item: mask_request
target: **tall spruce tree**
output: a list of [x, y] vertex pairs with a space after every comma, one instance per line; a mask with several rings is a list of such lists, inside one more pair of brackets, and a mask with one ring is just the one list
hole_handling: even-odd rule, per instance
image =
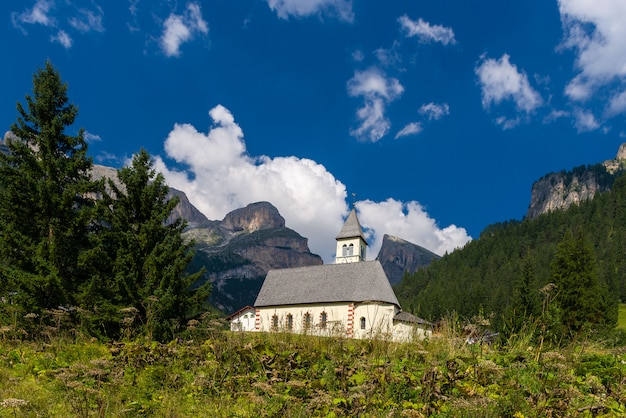
[[172, 221], [171, 215], [178, 202], [178, 197], [169, 198], [167, 186], [162, 175], [153, 168], [153, 162], [147, 151], [142, 149], [134, 157], [130, 166], [118, 170], [119, 184], [109, 178], [108, 183], [109, 193], [104, 193], [102, 209], [106, 220], [103, 231], [95, 237], [100, 245], [92, 251], [99, 274], [94, 274], [94, 280], [84, 294], [86, 305], [97, 306], [107, 317], [100, 318], [102, 324], [113, 337], [116, 332], [116, 322], [120, 321], [119, 312], [125, 312], [126, 318], [134, 321], [134, 326], [140, 326], [149, 338], [164, 340], [173, 337], [178, 328], [188, 319], [200, 313], [207, 301], [210, 291], [209, 284], [193, 288], [203, 271], [188, 275], [187, 268], [193, 256], [193, 243], [184, 241], [182, 234], [187, 222], [179, 218]]
[[567, 334], [566, 338], [575, 336], [586, 326], [591, 324], [602, 327], [615, 326], [616, 314], [611, 307], [611, 300], [605, 287], [599, 283], [594, 252], [582, 233], [575, 237], [569, 229], [559, 244], [551, 268], [552, 279], [557, 288], [556, 300], [561, 313], [561, 320]]
[[536, 319], [539, 313], [539, 291], [537, 288], [533, 262], [533, 257], [530, 251], [528, 250], [521, 261], [521, 268], [520, 277], [513, 292], [511, 302], [507, 307], [504, 314], [503, 332], [510, 334], [522, 331], [526, 325]]
[[19, 115], [16, 123], [11, 126], [11, 134], [7, 140], [8, 154], [0, 154], [0, 274], [4, 279], [2, 290], [10, 295], [22, 309], [35, 311], [74, 303], [74, 297], [85, 276], [79, 266], [80, 255], [87, 244], [90, 215], [97, 183], [91, 181], [89, 172], [93, 162], [87, 156], [87, 146], [82, 128], [75, 137], [66, 135], [65, 128], [73, 124], [77, 115], [77, 107], [68, 102], [67, 86], [51, 63], [47, 62], [44, 67], [34, 73], [32, 95], [26, 95], [26, 108], [18, 102], [17, 107]]

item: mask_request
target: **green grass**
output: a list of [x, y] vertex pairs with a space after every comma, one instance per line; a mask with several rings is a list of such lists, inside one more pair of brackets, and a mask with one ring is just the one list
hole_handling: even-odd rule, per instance
[[626, 412], [626, 387], [621, 380], [626, 374], [626, 352], [585, 340], [561, 349], [533, 344], [526, 332], [502, 345], [469, 346], [459, 334], [444, 333], [425, 341], [403, 344], [374, 340], [354, 340], [286, 334], [236, 333], [218, 331], [190, 340], [162, 344], [139, 340], [107, 344], [89, 340], [48, 339], [44, 341], [24, 341], [0, 338], [0, 417], [138, 417], [349, 417], [484, 417], [579, 416], [623, 416]]
[[617, 328], [620, 329], [626, 330], [626, 304], [620, 304], [619, 306], [618, 317]]

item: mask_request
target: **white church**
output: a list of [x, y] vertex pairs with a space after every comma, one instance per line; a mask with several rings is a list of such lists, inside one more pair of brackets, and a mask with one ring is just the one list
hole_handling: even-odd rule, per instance
[[389, 281], [379, 261], [365, 261], [367, 244], [354, 207], [336, 238], [337, 247], [335, 264], [273, 270], [269, 271], [257, 297], [254, 307], [245, 307], [228, 317], [232, 330], [267, 332], [291, 332], [322, 336], [337, 336], [361, 339], [387, 339], [395, 341], [408, 341], [429, 337], [432, 332], [432, 324], [407, 312], [403, 312]]

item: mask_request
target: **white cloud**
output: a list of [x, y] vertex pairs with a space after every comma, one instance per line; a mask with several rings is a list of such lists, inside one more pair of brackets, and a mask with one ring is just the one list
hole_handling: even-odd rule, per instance
[[395, 135], [395, 139], [406, 136], [413, 135], [420, 133], [423, 129], [420, 123], [418, 122], [412, 122], [408, 124]]
[[424, 21], [420, 18], [416, 21], [411, 20], [406, 14], [397, 19], [404, 33], [408, 37], [417, 37], [422, 43], [436, 42], [447, 45], [456, 43], [453, 30], [450, 28], [439, 25], [432, 25]]
[[592, 131], [597, 129], [600, 125], [594, 115], [589, 111], [582, 109], [578, 108], [574, 110], [575, 126], [579, 133]]
[[21, 13], [12, 13], [12, 21], [14, 26], [21, 27], [21, 24], [39, 24], [45, 26], [53, 26], [56, 24], [56, 20], [50, 15], [50, 11], [53, 7], [54, 3], [52, 1], [44, 0], [38, 0], [35, 4], [32, 9], [27, 9]]
[[179, 15], [171, 13], [164, 23], [163, 33], [160, 40], [162, 50], [167, 57], [180, 56], [180, 45], [193, 39], [195, 35], [200, 33], [206, 35], [208, 32], [208, 24], [203, 20], [199, 4], [195, 3], [189, 3], [183, 15]]
[[341, 20], [352, 22], [354, 18], [354, 14], [352, 10], [352, 0], [266, 0], [270, 9], [274, 11], [281, 19], [287, 19], [291, 16], [298, 18], [301, 17], [308, 17], [314, 15], [325, 14], [338, 17]]
[[495, 118], [495, 121], [496, 125], [500, 126], [503, 130], [507, 130], [512, 129], [519, 125], [521, 123], [521, 119], [522, 118], [518, 117], [512, 119], [502, 116]]
[[57, 34], [50, 37], [50, 38], [52, 42], [57, 42], [67, 49], [71, 48], [73, 42], [71, 37], [63, 30], [59, 30]]
[[545, 124], [553, 122], [558, 119], [571, 116], [571, 113], [567, 111], [555, 109], [556, 110], [553, 110], [544, 118], [543, 123]]
[[515, 104], [518, 111], [522, 111], [529, 113], [533, 111], [544, 103], [541, 97], [531, 86], [524, 71], [518, 71], [517, 67], [509, 62], [509, 54], [504, 54], [499, 60], [489, 59], [482, 57], [480, 65], [476, 67], [475, 71], [478, 76], [482, 92], [482, 104], [485, 109], [489, 108], [491, 104], [498, 104], [505, 100], [512, 100]]
[[380, 248], [384, 234], [393, 235], [423, 247], [439, 255], [443, 255], [463, 246], [472, 239], [467, 233], [465, 229], [453, 225], [440, 229], [436, 223], [419, 203], [415, 201], [404, 203], [390, 198], [382, 202], [375, 202], [368, 200], [357, 202], [355, 205], [358, 211], [359, 219], [363, 227], [367, 229], [366, 233], [369, 243], [368, 258], [375, 258]]
[[[573, 100], [583, 101], [591, 97], [595, 90], [604, 86], [610, 89], [610, 85], [616, 80], [622, 83], [626, 82], [626, 26], [623, 21], [626, 14], [626, 2], [622, 0], [604, 0], [600, 1], [582, 0], [557, 0], [564, 32], [562, 48], [573, 49], [577, 54], [575, 66], [580, 72], [570, 81], [564, 92]], [[609, 90], [609, 95], [620, 94]]]
[[[95, 5], [93, 10], [85, 8], [76, 8], [74, 4], [68, 1], [62, 2], [56, 2], [49, 0], [38, 0], [35, 4], [32, 9], [27, 9], [21, 13], [12, 13], [11, 17], [14, 26], [26, 34], [23, 24], [38, 24], [50, 28], [51, 34], [48, 36], [51, 42], [60, 44], [67, 49], [71, 48], [73, 44], [73, 39], [69, 32], [76, 31], [81, 33], [96, 32], [104, 32], [105, 29], [102, 21], [103, 17], [103, 11], [99, 6]], [[63, 19], [59, 19], [54, 15], [63, 17]]]
[[98, 32], [104, 32], [104, 27], [102, 22], [103, 16], [103, 12], [101, 8], [97, 6], [95, 11], [86, 9], [79, 9], [77, 15], [70, 18], [69, 22], [72, 27], [81, 32], [85, 33], [93, 31]]
[[[169, 169], [162, 158], [155, 156], [156, 168], [162, 171], [169, 185], [186, 193], [190, 201], [210, 219], [222, 219], [228, 212], [254, 202], [268, 201], [275, 205], [286, 220], [287, 226], [308, 238], [311, 251], [322, 256], [326, 263], [334, 261], [335, 243], [334, 238], [340, 230], [348, 211], [346, 187], [321, 165], [310, 159], [301, 159], [293, 156], [272, 158], [265, 156], [254, 157], [247, 154], [242, 130], [228, 109], [219, 104], [209, 112], [214, 124], [208, 133], [199, 132], [190, 124], [176, 124], [168, 136], [164, 145], [167, 156], [177, 161], [177, 166], [185, 169]], [[403, 205], [391, 199], [383, 203], [361, 202], [356, 205], [362, 212], [361, 222], [375, 240], [370, 256], [375, 257], [380, 246], [379, 241], [385, 233], [392, 234], [424, 246], [435, 252], [450, 251], [468, 239], [464, 231], [453, 226], [440, 230], [417, 203], [412, 202], [406, 205], [407, 214], [401, 213]], [[392, 222], [399, 216], [404, 217], [404, 222]]]
[[607, 111], [608, 116], [614, 116], [622, 113], [626, 113], [626, 89], [620, 93], [614, 95], [611, 99], [608, 106]]
[[364, 71], [356, 71], [354, 75], [347, 83], [348, 94], [353, 97], [363, 97], [365, 105], [357, 110], [357, 117], [360, 122], [359, 127], [350, 131], [350, 134], [360, 140], [375, 142], [382, 138], [388, 131], [390, 127], [390, 123], [385, 114], [386, 105], [401, 95], [404, 89], [397, 79], [388, 77], [380, 70], [374, 67], [372, 67]]
[[384, 67], [399, 67], [402, 61], [402, 56], [398, 51], [400, 44], [398, 41], [394, 41], [391, 48], [379, 48], [374, 51], [374, 54], [380, 64]]
[[450, 115], [449, 106], [447, 103], [440, 104], [436, 104], [431, 102], [432, 103], [424, 104], [419, 108], [419, 113], [428, 117], [429, 120], [438, 120], [445, 116]]
[[85, 141], [90, 142], [98, 142], [102, 140], [102, 139], [99, 135], [86, 131], [84, 131], [84, 137]]
[[363, 61], [365, 57], [362, 51], [358, 49], [356, 50], [354, 50], [351, 55], [352, 56], [352, 60], [356, 62], [361, 62]]

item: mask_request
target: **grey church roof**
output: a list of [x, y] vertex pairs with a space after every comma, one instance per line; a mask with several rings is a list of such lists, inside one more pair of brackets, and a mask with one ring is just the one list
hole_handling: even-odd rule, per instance
[[399, 303], [385, 273], [379, 261], [370, 261], [312, 266], [286, 269], [270, 270], [267, 275], [254, 305], [256, 307], [303, 304], [312, 304], [342, 302], [360, 302], [371, 301], [392, 303], [399, 307]]
[[393, 319], [397, 321], [405, 322], [410, 323], [414, 323], [431, 326], [431, 328], [434, 324], [423, 319], [415, 316], [409, 313], [404, 311], [400, 311], [395, 315]]
[[335, 239], [349, 238], [353, 238], [360, 237], [367, 244], [365, 237], [363, 233], [362, 228], [358, 219], [354, 208], [353, 207], [341, 230], [339, 234]]

